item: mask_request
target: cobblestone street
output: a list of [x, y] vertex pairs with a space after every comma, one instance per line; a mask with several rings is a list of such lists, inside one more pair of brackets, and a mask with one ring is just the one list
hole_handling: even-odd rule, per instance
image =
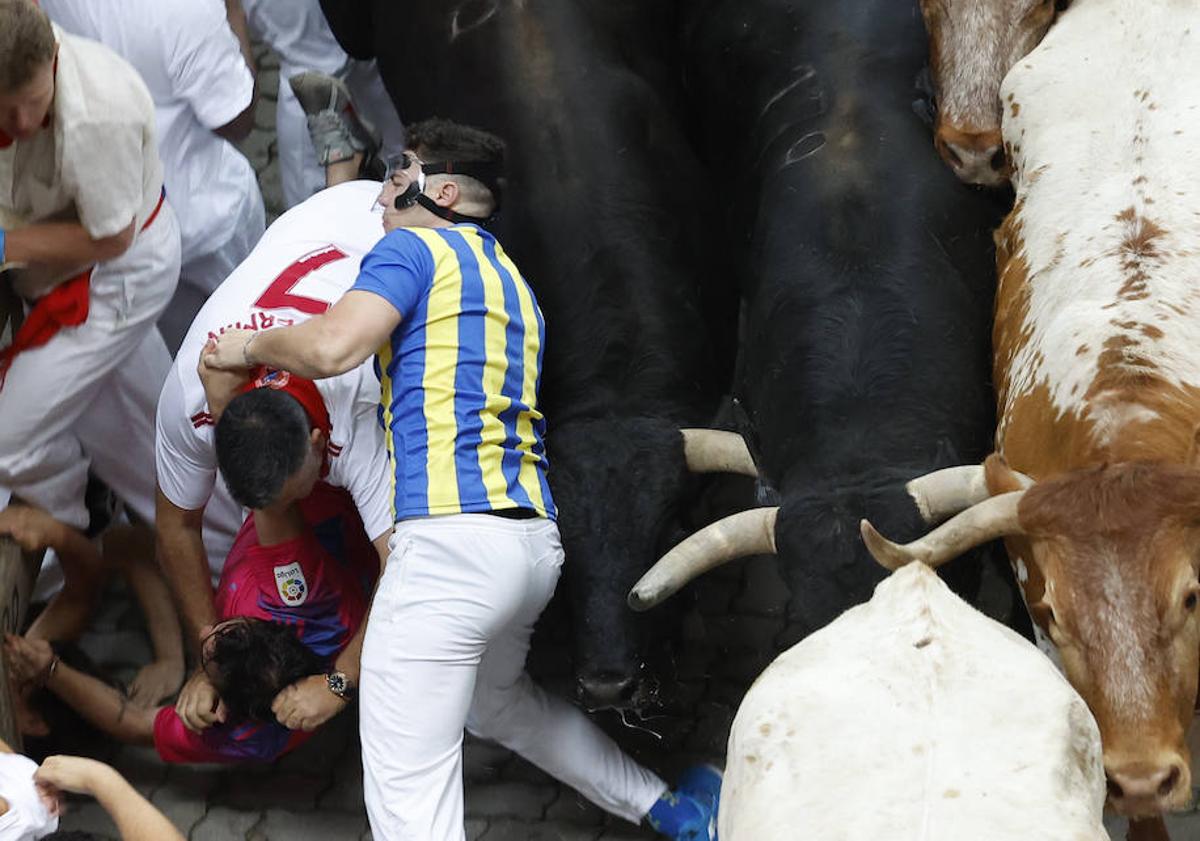
[[[255, 767], [166, 766], [150, 748], [114, 748], [101, 756], [116, 766], [193, 841], [354, 841], [371, 838], [362, 804], [362, 777], [356, 711], [353, 707], [321, 730], [306, 746], [270, 766]], [[669, 781], [683, 767], [697, 761], [721, 761], [734, 711], [748, 686], [778, 652], [793, 642], [784, 613], [789, 592], [772, 558], [757, 558], [718, 569], [680, 596], [683, 630], [666, 707], [672, 714], [646, 722], [625, 722], [612, 713], [596, 719], [631, 753]], [[468, 841], [630, 841], [658, 836], [608, 816], [521, 759], [492, 744], [468, 739], [465, 762]], [[114, 590], [82, 644], [89, 655], [124, 681], [130, 679], [150, 653], [137, 608], [123, 590]], [[283, 211], [274, 129], [275, 101], [279, 83], [277, 60], [261, 49], [256, 129], [241, 146], [258, 173], [270, 222]], [[553, 605], [535, 640], [529, 669], [550, 690], [569, 695], [568, 657], [559, 606]], [[77, 800], [62, 821], [63, 829], [84, 829], [117, 839], [117, 832], [103, 811], [91, 801]], [[1169, 821], [1175, 841], [1200, 840], [1200, 814], [1192, 812]], [[1007, 604], [988, 605], [993, 616], [1005, 613]], [[1115, 821], [1110, 828], [1115, 839], [1125, 837]]]

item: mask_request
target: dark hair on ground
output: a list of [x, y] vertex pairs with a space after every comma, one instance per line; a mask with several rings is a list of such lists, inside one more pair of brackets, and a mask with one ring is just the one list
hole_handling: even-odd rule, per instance
[[262, 509], [277, 500], [284, 482], [302, 466], [305, 457], [311, 426], [308, 416], [298, 400], [284, 392], [269, 388], [258, 388], [235, 397], [228, 405], [216, 426], [215, 437], [217, 458], [220, 471], [233, 498], [247, 509]]
[[232, 623], [216, 631], [211, 654], [205, 661], [205, 668], [233, 720], [275, 721], [271, 708], [275, 696], [286, 687], [304, 677], [326, 672], [327, 662], [298, 639], [294, 627], [280, 623], [246, 617], [241, 621]]
[[9, 93], [15, 92], [30, 82], [38, 69], [53, 58], [56, 42], [49, 18], [37, 5], [29, 0], [0, 0], [0, 92]]

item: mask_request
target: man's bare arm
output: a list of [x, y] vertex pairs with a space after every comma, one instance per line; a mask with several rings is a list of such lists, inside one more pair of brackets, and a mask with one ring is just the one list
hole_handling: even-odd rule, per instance
[[202, 629], [216, 623], [216, 613], [212, 583], [202, 536], [203, 508], [191, 510], [180, 508], [167, 499], [160, 489], [156, 489], [156, 519], [158, 560], [179, 609], [187, 642], [192, 651], [198, 651]]
[[128, 227], [113, 236], [94, 239], [80, 223], [72, 221], [54, 221], [26, 225], [6, 231], [5, 262], [27, 265], [32, 272], [61, 273], [72, 273], [96, 263], [114, 259], [124, 253], [132, 244], [135, 232], [135, 224], [132, 220]]
[[227, 124], [214, 130], [216, 134], [235, 143], [245, 139], [253, 129], [256, 106], [258, 98], [257, 70], [251, 49], [245, 13], [240, 0], [226, 0], [226, 17], [230, 27], [239, 43], [242, 54], [254, 80], [254, 85], [250, 101], [246, 108]]

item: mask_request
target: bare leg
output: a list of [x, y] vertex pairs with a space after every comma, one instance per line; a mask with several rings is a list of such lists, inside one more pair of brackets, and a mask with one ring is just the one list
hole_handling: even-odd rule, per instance
[[110, 565], [119, 566], [135, 593], [146, 621], [154, 652], [155, 660], [142, 668], [130, 685], [129, 700], [139, 707], [149, 708], [178, 691], [184, 677], [184, 663], [182, 637], [179, 619], [168, 588], [154, 560], [155, 538], [153, 531], [146, 526], [116, 526], [104, 536], [104, 560]]

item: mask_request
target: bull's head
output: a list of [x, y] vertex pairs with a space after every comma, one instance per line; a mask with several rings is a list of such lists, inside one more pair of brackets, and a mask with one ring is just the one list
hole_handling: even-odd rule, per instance
[[1185, 740], [1196, 698], [1200, 643], [1200, 583], [1200, 469], [1157, 463], [1127, 463], [1078, 470], [1035, 484], [993, 455], [986, 464], [986, 482], [976, 481], [955, 507], [964, 510], [921, 539], [902, 546], [886, 541], [864, 520], [862, 533], [871, 553], [891, 570], [914, 560], [936, 566], [975, 545], [1004, 536], [1033, 619], [1057, 646], [1067, 676], [1095, 714], [1101, 732], [1111, 805], [1125, 816], [1146, 816], [1186, 806], [1190, 795], [1189, 751]]
[[994, 187], [1007, 182], [1008, 166], [1002, 145], [1000, 88], [1004, 77], [1013, 66], [1036, 47], [1052, 24], [1057, 10], [1066, 6], [1065, 0], [919, 0], [929, 38], [931, 68], [936, 99], [935, 148], [962, 181]]

